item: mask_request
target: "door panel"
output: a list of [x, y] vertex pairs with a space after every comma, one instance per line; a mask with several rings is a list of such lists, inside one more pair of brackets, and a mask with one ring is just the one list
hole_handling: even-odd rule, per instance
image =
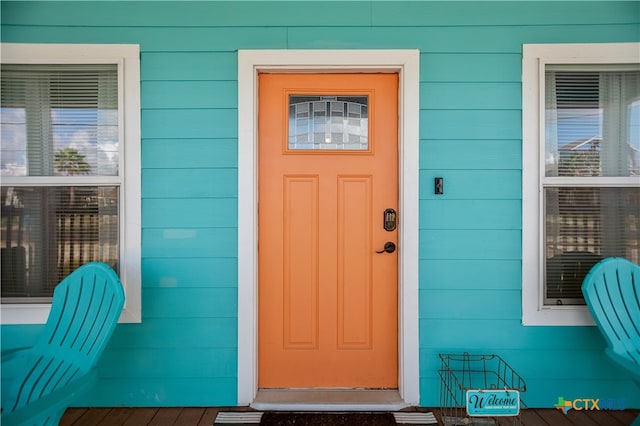
[[354, 177], [338, 176], [338, 214], [337, 275], [337, 298], [338, 314], [337, 321], [338, 349], [370, 349], [372, 345], [372, 297], [373, 293], [371, 271], [372, 256], [370, 252], [372, 245], [371, 240], [372, 176]]
[[283, 315], [284, 334], [283, 347], [289, 349], [318, 349], [318, 316], [319, 312], [318, 303], [318, 261], [319, 243], [318, 234], [319, 230], [318, 215], [318, 176], [296, 176], [284, 175], [283, 202], [284, 206], [283, 229]]
[[[388, 240], [397, 244], [397, 229], [385, 232], [382, 213], [388, 208], [397, 209], [398, 198], [397, 157], [397, 74], [260, 74], [259, 79], [259, 150], [259, 210], [259, 298], [258, 302], [259, 332], [258, 382], [260, 388], [296, 388], [341, 387], [397, 388], [397, 252], [376, 254]], [[289, 102], [291, 96], [310, 102], [292, 107]], [[309, 130], [310, 138], [305, 137], [305, 125]]]

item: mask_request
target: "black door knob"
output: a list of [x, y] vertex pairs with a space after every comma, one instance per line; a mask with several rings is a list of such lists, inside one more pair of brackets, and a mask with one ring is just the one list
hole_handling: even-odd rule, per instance
[[393, 253], [396, 249], [396, 245], [392, 242], [386, 242], [382, 251], [376, 251], [376, 253]]

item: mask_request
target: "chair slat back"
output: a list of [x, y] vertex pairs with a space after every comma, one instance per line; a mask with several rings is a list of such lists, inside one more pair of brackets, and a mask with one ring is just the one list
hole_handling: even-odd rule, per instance
[[640, 266], [622, 258], [606, 258], [594, 266], [584, 280], [582, 290], [593, 317], [608, 343], [609, 347], [614, 353], [627, 359], [640, 368]]
[[125, 296], [120, 280], [113, 270], [104, 263], [94, 262], [81, 266], [58, 284], [55, 289], [50, 314], [40, 339], [31, 352], [33, 366], [21, 383], [13, 410], [25, 405], [67, 384], [75, 378], [86, 373], [95, 366], [114, 330], [124, 304]]

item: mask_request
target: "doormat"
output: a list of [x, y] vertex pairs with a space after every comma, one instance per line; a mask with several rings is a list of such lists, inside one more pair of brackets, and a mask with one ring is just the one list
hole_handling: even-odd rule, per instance
[[426, 425], [439, 424], [434, 414], [430, 412], [397, 412], [393, 413], [395, 420], [398, 425]]
[[255, 411], [243, 412], [219, 412], [213, 426], [249, 426], [253, 425], [274, 426], [371, 426], [416, 425], [430, 425], [437, 424], [437, 420], [433, 413], [429, 412], [361, 413], [351, 412], [334, 413], [326, 412], [259, 412]]
[[214, 426], [229, 426], [252, 425], [256, 425], [260, 424], [261, 418], [263, 414], [262, 412], [249, 411], [247, 412], [235, 411], [237, 412], [219, 412], [216, 417], [214, 424]]
[[324, 413], [306, 412], [302, 413], [298, 412], [265, 412], [262, 417], [260, 424], [262, 426], [362, 426], [395, 426], [396, 422], [394, 416], [390, 413]]

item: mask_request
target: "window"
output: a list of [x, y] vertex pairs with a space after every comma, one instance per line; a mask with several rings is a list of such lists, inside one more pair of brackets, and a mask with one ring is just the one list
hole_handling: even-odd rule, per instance
[[638, 263], [640, 256], [640, 43], [593, 45], [525, 45], [523, 52], [523, 320], [525, 324], [569, 325], [592, 324], [581, 291], [582, 281], [592, 266], [604, 257], [619, 256]]
[[321, 96], [289, 95], [289, 118], [288, 149], [295, 150], [369, 150], [368, 108], [369, 100], [368, 96]]
[[1, 144], [0, 175], [2, 181], [0, 195], [2, 215], [0, 244], [2, 264], [1, 275], [2, 323], [41, 323], [46, 321], [53, 291], [57, 283], [82, 264], [92, 261], [104, 261], [118, 272], [124, 286], [127, 299], [121, 321], [140, 322], [140, 154], [139, 47], [132, 45], [72, 45], [2, 44], [0, 107]]

